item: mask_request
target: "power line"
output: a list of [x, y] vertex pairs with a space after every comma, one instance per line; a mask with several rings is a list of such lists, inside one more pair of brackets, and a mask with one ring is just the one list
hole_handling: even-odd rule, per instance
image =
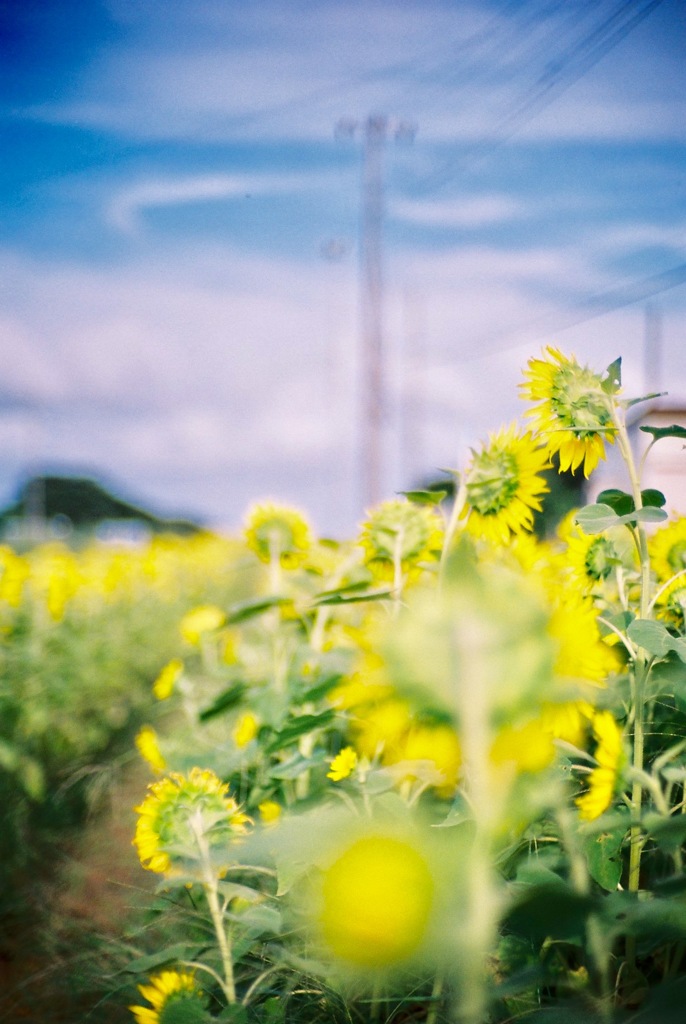
[[[523, 343], [520, 335], [527, 334], [527, 341], [546, 339], [555, 334], [583, 324], [615, 311], [656, 296], [686, 283], [686, 261], [665, 271], [627, 282], [615, 288], [589, 296], [577, 305], [577, 309], [589, 311], [584, 314], [572, 313], [570, 317], [561, 321], [556, 318], [556, 322], [549, 316], [537, 319], [519, 327], [478, 339], [471, 344], [469, 353], [461, 358], [459, 362], [468, 362], [475, 359], [498, 354], [518, 347]], [[501, 338], [505, 343], [491, 346]], [[532, 338], [531, 331], [537, 332]]]
[[623, 15], [638, 4], [641, 0], [622, 0], [615, 9], [574, 44], [551, 59], [533, 87], [516, 108], [499, 121], [491, 130], [486, 139], [473, 145], [460, 158], [446, 162], [443, 167], [417, 184], [422, 191], [434, 190], [446, 184], [470, 164], [476, 165], [508, 141], [540, 112], [555, 101], [629, 35], [664, 0], [649, 0], [628, 18], [622, 21]]

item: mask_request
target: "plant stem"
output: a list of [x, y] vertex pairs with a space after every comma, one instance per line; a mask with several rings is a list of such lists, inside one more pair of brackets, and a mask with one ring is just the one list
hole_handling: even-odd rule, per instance
[[447, 559], [452, 543], [452, 541], [457, 529], [459, 520], [466, 503], [467, 493], [466, 482], [462, 481], [459, 486], [454, 498], [451, 514], [446, 528], [443, 547], [440, 562], [440, 575], [442, 576]]
[[[644, 787], [641, 778], [644, 766], [645, 685], [647, 677], [648, 665], [646, 652], [639, 648], [634, 663], [632, 700], [634, 717], [633, 752], [633, 765], [635, 772], [631, 795], [631, 819], [628, 890], [637, 894], [640, 887], [640, 872], [643, 843], [641, 816]], [[651, 600], [650, 560], [645, 530], [641, 522], [636, 522], [634, 530], [640, 561], [641, 581], [639, 611], [639, 619], [650, 619], [652, 609]], [[634, 505], [637, 511], [643, 507], [639, 476], [637, 472], [624, 418], [616, 416], [618, 445], [629, 475]], [[631, 965], [635, 962], [635, 942], [627, 939], [627, 959]]]
[[212, 864], [209, 847], [203, 828], [201, 814], [195, 814], [189, 822], [195, 838], [200, 856], [203, 884], [213, 925], [218, 943], [222, 965], [224, 978], [222, 988], [228, 1004], [234, 1004], [236, 1000], [236, 995], [231, 947], [230, 934], [225, 927], [222, 909], [219, 902], [218, 883], [215, 871]]

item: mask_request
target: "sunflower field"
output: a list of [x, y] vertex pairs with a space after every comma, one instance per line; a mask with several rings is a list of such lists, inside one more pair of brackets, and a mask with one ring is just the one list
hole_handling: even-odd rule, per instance
[[[506, 1024], [510, 1022], [675, 1024], [682, 1021], [686, 986], [686, 520], [666, 512], [664, 494], [640, 485], [645, 460], [664, 437], [686, 437], [685, 427], [643, 427], [646, 446], [639, 463], [626, 412], [642, 399], [623, 397], [620, 360], [601, 373], [550, 347], [528, 363], [521, 388], [526, 418], [491, 433], [441, 491], [410, 491], [370, 509], [358, 536], [346, 542], [318, 539], [302, 511], [264, 501], [248, 510], [241, 539], [211, 542], [172, 561], [188, 573], [182, 587], [171, 574], [143, 587], [149, 613], [129, 597], [137, 576], [116, 576], [95, 595], [84, 575], [56, 610], [65, 620], [55, 636], [94, 634], [73, 671], [84, 684], [55, 690], [52, 701], [82, 700], [79, 716], [117, 715], [136, 722], [134, 745], [152, 778], [138, 799], [133, 847], [151, 882], [134, 893], [141, 915], [109, 980], [112, 995], [135, 1024], [392, 1024]], [[623, 461], [627, 489], [606, 490], [561, 521], [555, 535], [541, 539], [533, 531], [548, 491], [545, 473], [551, 465], [590, 477], [612, 445]], [[5, 678], [38, 678], [53, 655], [38, 643], [33, 615], [54, 616], [47, 593], [37, 587], [15, 604], [5, 595]], [[3, 771], [20, 782], [29, 800], [40, 800], [48, 747], [78, 762], [92, 752], [72, 749], [48, 721], [40, 744], [17, 718], [8, 735]], [[87, 678], [87, 662], [106, 664], [112, 650], [131, 650], [145, 633], [137, 687], [131, 684], [131, 665], [115, 663]]]

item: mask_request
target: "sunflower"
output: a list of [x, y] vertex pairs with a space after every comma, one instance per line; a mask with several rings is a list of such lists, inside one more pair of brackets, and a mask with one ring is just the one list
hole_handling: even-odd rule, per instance
[[266, 502], [252, 506], [246, 515], [244, 536], [248, 546], [263, 563], [277, 562], [284, 568], [296, 568], [301, 564], [310, 551], [313, 543], [309, 523], [303, 514], [295, 508]]
[[659, 582], [666, 582], [677, 573], [686, 568], [686, 517], [682, 517], [656, 530], [649, 541], [649, 547], [652, 563]]
[[440, 553], [443, 537], [442, 522], [438, 514], [431, 508], [417, 505], [405, 499], [394, 499], [382, 503], [370, 511], [368, 520], [363, 525], [360, 542], [365, 554], [365, 563], [377, 578], [393, 581], [398, 565], [404, 574], [416, 575], [422, 564], [435, 561]]
[[519, 387], [527, 400], [538, 403], [527, 414], [533, 421], [536, 430], [543, 435], [549, 455], [559, 454], [559, 472], [570, 470], [574, 473], [580, 465], [587, 479], [600, 460], [605, 458], [605, 442], [614, 443], [615, 435], [612, 398], [607, 389], [608, 383], [587, 367], [582, 367], [574, 356], [568, 357], [549, 345], [546, 349], [548, 358], [530, 360], [525, 375], [528, 380]]
[[228, 796], [228, 785], [224, 783], [211, 771], [194, 767], [187, 776], [173, 771], [166, 777], [149, 785], [149, 792], [142, 804], [134, 809], [139, 813], [134, 840], [142, 867], [163, 874], [170, 874], [187, 868], [198, 856], [197, 829], [201, 831], [210, 848], [225, 850], [229, 841], [244, 833], [250, 820], [239, 808], [235, 800]]
[[514, 424], [490, 435], [487, 443], [483, 444], [480, 451], [473, 451], [472, 459], [465, 474], [466, 504], [463, 516], [467, 518], [467, 530], [474, 535], [483, 536], [493, 542], [507, 543], [515, 534], [533, 529], [534, 512], [541, 510], [540, 496], [549, 490], [543, 477], [538, 474], [548, 466], [548, 456], [529, 433], [520, 433]]
[[357, 765], [358, 757], [355, 749], [351, 746], [346, 746], [332, 759], [327, 777], [335, 781], [340, 781], [350, 776], [353, 772]]
[[605, 686], [608, 675], [619, 667], [617, 652], [602, 639], [598, 626], [596, 610], [591, 598], [573, 594], [561, 600], [551, 595], [554, 605], [549, 623], [548, 630], [558, 647], [555, 663], [555, 674], [559, 679], [572, 682], [582, 682], [601, 687]]
[[681, 632], [686, 628], [686, 576], [679, 576], [668, 584], [661, 592], [657, 603], [656, 616], [670, 626]]
[[589, 788], [584, 794], [575, 800], [582, 820], [591, 821], [599, 817], [611, 804], [620, 781], [626, 758], [624, 752], [622, 731], [609, 711], [600, 711], [595, 714], [593, 721], [593, 730], [597, 743], [594, 754], [597, 765], [588, 776]]
[[197, 986], [193, 972], [166, 970], [149, 978], [149, 984], [138, 986], [139, 992], [150, 1003], [150, 1007], [134, 1006], [129, 1007], [135, 1018], [137, 1024], [161, 1024], [167, 1008], [170, 1004], [181, 1002], [193, 1002], [203, 1009], [205, 1002], [204, 992]]
[[630, 546], [631, 536], [622, 527], [613, 529], [601, 534], [586, 534], [573, 522], [576, 511], [572, 511], [559, 527], [558, 534], [565, 546], [564, 562], [573, 580], [584, 593], [595, 592], [602, 592], [603, 585], [611, 581], [619, 566], [632, 567], [633, 552]]

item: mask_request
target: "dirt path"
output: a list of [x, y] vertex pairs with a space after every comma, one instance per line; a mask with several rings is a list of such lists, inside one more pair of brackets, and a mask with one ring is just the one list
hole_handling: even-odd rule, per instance
[[136, 762], [113, 778], [105, 804], [84, 827], [80, 835], [67, 852], [59, 852], [62, 863], [54, 880], [44, 885], [41, 925], [33, 926], [23, 935], [12, 936], [12, 955], [0, 964], [0, 1021], [45, 1024], [81, 1024], [90, 1021], [100, 1024], [130, 1024], [132, 1017], [126, 1008], [133, 993], [130, 979], [120, 971], [131, 954], [126, 944], [126, 929], [134, 923], [154, 886], [149, 872], [142, 870], [131, 842], [135, 826], [134, 806], [142, 800], [149, 777], [146, 767]]

